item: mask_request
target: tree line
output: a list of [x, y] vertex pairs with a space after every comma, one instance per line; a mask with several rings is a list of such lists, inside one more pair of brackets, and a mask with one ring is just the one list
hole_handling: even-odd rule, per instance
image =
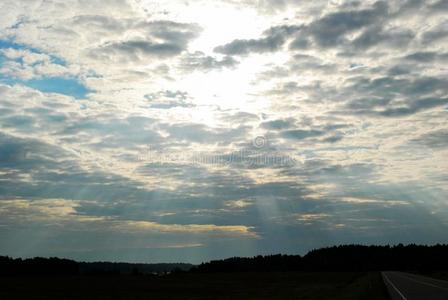
[[76, 275], [92, 275], [155, 274], [177, 272], [207, 273], [212, 272], [259, 272], [290, 271], [370, 271], [391, 270], [414, 271], [427, 271], [448, 270], [448, 245], [440, 244], [430, 246], [413, 244], [405, 245], [400, 244], [395, 246], [388, 246], [342, 245], [311, 250], [305, 256], [295, 255], [285, 255], [281, 254], [250, 257], [236, 257], [220, 260], [215, 260], [194, 266], [190, 264], [177, 263], [157, 264], [144, 264], [101, 262], [77, 262], [73, 260], [57, 258], [44, 258], [40, 257], [25, 259], [0, 256], [0, 276], [45, 275], [69, 276]]
[[376, 271], [387, 270], [420, 271], [448, 270], [448, 245], [441, 245], [439, 244], [430, 246], [413, 244], [405, 245], [400, 244], [395, 246], [375, 246], [353, 245], [345, 245], [329, 247], [311, 250], [305, 256], [295, 255], [278, 255], [257, 256], [249, 258], [234, 257], [222, 260], [216, 260], [201, 264], [193, 268], [191, 272], [245, 272], [276, 271]]
[[46, 258], [38, 257], [25, 259], [17, 258], [13, 258], [6, 256], [0, 256], [0, 276], [10, 276], [35, 275], [62, 276], [85, 275], [106, 276], [129, 275], [156, 274], [169, 273], [175, 271], [186, 271], [191, 269], [192, 265], [183, 263], [164, 263], [154, 264], [132, 263], [104, 262], [78, 262], [73, 260], [57, 258], [57, 257]]

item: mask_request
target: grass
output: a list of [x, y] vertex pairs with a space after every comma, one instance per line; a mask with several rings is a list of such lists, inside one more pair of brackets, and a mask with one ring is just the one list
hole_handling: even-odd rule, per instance
[[184, 273], [161, 277], [139, 276], [104, 277], [91, 277], [87, 276], [79, 277], [39, 278], [0, 278], [0, 299], [68, 299], [109, 299], [117, 300], [124, 299], [128, 300], [139, 299], [230, 299], [234, 300], [245, 299], [340, 299], [348, 300], [353, 299], [388, 299], [387, 293], [379, 273], [375, 272], [368, 273], [336, 272], [327, 273], [321, 272], [283, 272], [281, 273], [234, 273], [194, 274]]

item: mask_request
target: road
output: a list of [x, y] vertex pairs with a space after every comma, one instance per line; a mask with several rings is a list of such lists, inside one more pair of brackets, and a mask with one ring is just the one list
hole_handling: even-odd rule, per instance
[[444, 281], [413, 274], [400, 272], [382, 272], [383, 279], [386, 285], [392, 300], [448, 300], [448, 281]]

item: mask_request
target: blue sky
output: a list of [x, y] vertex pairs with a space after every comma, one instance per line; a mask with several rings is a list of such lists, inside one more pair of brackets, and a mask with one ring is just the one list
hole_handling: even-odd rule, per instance
[[[42, 74], [25, 80], [19, 76], [12, 74], [8, 75], [2, 74], [0, 76], [0, 82], [1, 82], [11, 85], [21, 84], [27, 86], [45, 93], [56, 93], [68, 95], [78, 99], [85, 98], [89, 90], [75, 77], [66, 76], [62, 77], [61, 76], [55, 77]], [[47, 56], [35, 48], [28, 47], [22, 44], [17, 44], [9, 40], [0, 40], [0, 48], [5, 51], [12, 50], [25, 51], [31, 54], [42, 55]], [[46, 57], [51, 64], [58, 65], [62, 67], [66, 66], [64, 59], [49, 55]], [[11, 61], [4, 54], [0, 56], [0, 66], [7, 68], [6, 64]], [[19, 55], [11, 60], [13, 62], [23, 66], [25, 63]], [[37, 61], [29, 67], [34, 67], [38, 64], [43, 64], [45, 61]]]
[[278, 253], [303, 253], [317, 247], [346, 243], [378, 244], [397, 243], [447, 243], [448, 215], [448, 160], [448, 81], [448, 35], [447, 2], [443, 0], [413, 1], [323, 1], [301, 2], [286, 0], [242, 1], [116, 1], [22, 1], [3, 1], [0, 5], [0, 254], [15, 256], [57, 256], [86, 260], [139, 261], [151, 262], [170, 261], [198, 262], [216, 258]]

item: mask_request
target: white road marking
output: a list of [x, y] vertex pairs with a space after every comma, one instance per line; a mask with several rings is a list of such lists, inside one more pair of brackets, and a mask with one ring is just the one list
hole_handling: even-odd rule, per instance
[[407, 300], [407, 299], [396, 286], [392, 283], [384, 272], [382, 272], [382, 273], [383, 276], [386, 280], [395, 290], [402, 298], [403, 300]]
[[397, 274], [395, 275], [397, 275], [405, 278], [418, 283], [429, 286], [445, 290], [448, 290], [448, 288], [442, 287], [429, 283], [417, 280], [409, 276], [399, 273]]

